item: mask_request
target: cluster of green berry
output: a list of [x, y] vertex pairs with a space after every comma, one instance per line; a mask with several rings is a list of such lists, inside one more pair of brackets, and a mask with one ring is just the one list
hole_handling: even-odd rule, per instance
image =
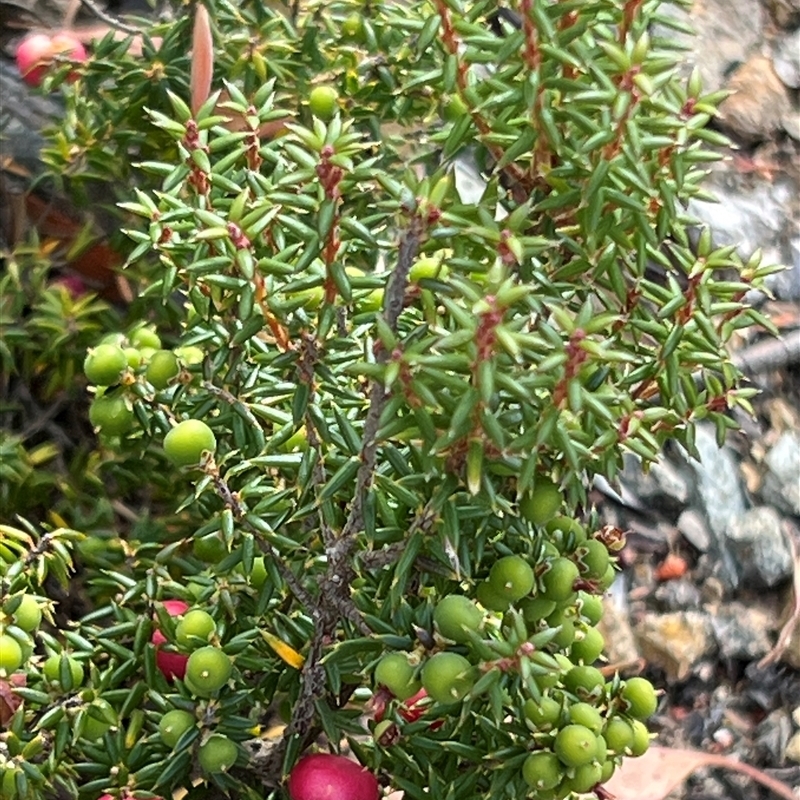
[[[453, 593], [440, 598], [431, 612], [437, 637], [414, 652], [386, 652], [375, 665], [374, 679], [382, 692], [399, 701], [397, 715], [389, 719], [380, 704], [374, 734], [379, 746], [392, 746], [399, 738], [399, 726], [429, 712], [439, 723], [449, 712], [436, 706], [469, 703], [494, 690], [507, 716], [522, 722], [514, 735], [524, 760], [520, 762], [524, 779], [538, 800], [549, 800], [589, 791], [608, 780], [623, 757], [643, 755], [650, 741], [644, 721], [656, 711], [657, 695], [651, 683], [642, 677], [607, 679], [596, 664], [605, 646], [597, 626], [603, 613], [601, 596], [614, 578], [614, 559], [602, 537], [589, 536], [585, 525], [560, 514], [563, 499], [553, 482], [539, 478], [534, 493], [521, 499], [520, 515], [532, 523], [534, 545], [530, 557], [511, 553], [497, 557], [475, 589], [475, 597]], [[618, 548], [619, 543], [612, 539], [607, 544]]]
[[[86, 377], [95, 387], [95, 395], [89, 410], [89, 418], [93, 426], [104, 436], [123, 436], [133, 428], [135, 418], [134, 403], [138, 400], [152, 400], [157, 393], [193, 379], [192, 367], [196, 367], [203, 359], [202, 349], [191, 345], [171, 350], [162, 348], [161, 339], [152, 328], [141, 325], [128, 334], [115, 333], [107, 335], [87, 353], [83, 366]], [[180, 467], [198, 465], [204, 452], [213, 453], [216, 447], [216, 438], [207, 424], [199, 420], [184, 420], [176, 424], [164, 438], [164, 451], [171, 461]]]
[[176, 695], [173, 707], [165, 711], [158, 724], [159, 735], [163, 743], [172, 750], [180, 752], [192, 747], [200, 739], [196, 754], [198, 763], [206, 774], [225, 772], [236, 762], [239, 754], [238, 744], [226, 735], [203, 727], [203, 714], [198, 715], [194, 702], [215, 699], [233, 675], [233, 661], [220, 646], [216, 622], [211, 614], [203, 608], [190, 608], [184, 601], [170, 600], [163, 603], [168, 614], [177, 618], [173, 635], [169, 638], [159, 629], [154, 631], [151, 640], [156, 648], [156, 665], [168, 681], [181, 680], [193, 700]]
[[[109, 703], [90, 689], [83, 690], [86, 674], [84, 664], [61, 645], [54, 637], [39, 629], [49, 604], [45, 599], [25, 591], [7, 596], [0, 611], [0, 681], [17, 688], [26, 687], [47, 709], [38, 726], [44, 730], [67, 714], [73, 717], [75, 732], [79, 739], [89, 743], [97, 741], [117, 722], [115, 711]], [[29, 762], [44, 749], [44, 740], [40, 735], [26, 742], [12, 728], [5, 736], [6, 753], [0, 756], [0, 796], [9, 800], [26, 796], [28, 784], [40, 777]], [[44, 644], [46, 655], [43, 661], [33, 657], [37, 638]], [[72, 698], [73, 702], [65, 702], [66, 698]], [[18, 705], [21, 700], [10, 701]]]

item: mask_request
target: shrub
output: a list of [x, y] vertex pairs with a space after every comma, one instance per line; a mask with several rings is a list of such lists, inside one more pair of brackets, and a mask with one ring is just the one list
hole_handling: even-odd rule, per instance
[[[658, 0], [519, 1], [513, 11], [482, 2], [330, 2], [289, 9], [217, 0], [190, 17], [175, 3], [176, 19], [150, 25], [134, 58], [126, 41], [102, 40], [65, 94], [68, 108], [45, 153], [52, 172], [77, 201], [104, 187], [135, 298], [124, 311], [48, 283], [51, 267], [34, 246], [8, 254], [3, 274], [3, 365], [10, 382], [2, 510], [27, 519], [0, 528], [0, 623], [10, 675], [0, 676], [1, 785], [10, 798], [190, 791], [198, 776], [229, 798], [285, 797], [285, 776], [320, 736], [336, 752], [346, 739], [353, 754], [385, 783], [415, 799], [528, 797], [539, 785], [560, 798], [607, 779], [624, 754], [643, 754], [654, 694], [584, 662], [600, 612], [594, 597], [610, 585], [624, 532], [600, 525], [586, 498], [593, 475], [615, 476], [627, 451], [650, 463], [668, 438], [693, 453], [696, 424], [710, 419], [722, 437], [734, 424], [728, 411], [749, 404], [725, 345], [738, 329], [763, 320], [743, 300], [771, 270], [721, 247], [685, 213], [721, 138], [706, 126], [721, 95], [703, 95], [698, 77], [679, 78], [677, 53]], [[408, 709], [371, 675], [390, 653], [413, 653], [403, 685], [431, 684]], [[180, 635], [164, 601], [180, 601], [211, 616], [208, 645]], [[453, 594], [479, 602], [466, 623], [440, 637], [433, 610]], [[32, 403], [62, 405], [72, 427], [27, 429]], [[42, 626], [28, 632], [13, 624], [15, 596], [41, 596]], [[180, 709], [198, 722], [164, 741], [162, 720]], [[158, 667], [153, 631], [184, 668], [165, 676]], [[275, 741], [258, 737], [278, 709], [287, 726]], [[89, 374], [112, 385], [88, 387], [80, 368], [89, 354]], [[94, 356], [105, 343], [114, 363], [100, 370]], [[364, 714], [382, 724], [375, 737], [365, 736]], [[600, 733], [571, 720], [579, 718], [602, 722]]]

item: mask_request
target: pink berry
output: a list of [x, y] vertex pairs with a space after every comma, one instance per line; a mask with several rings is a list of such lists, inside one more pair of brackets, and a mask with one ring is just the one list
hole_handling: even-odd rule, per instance
[[[185, 676], [189, 656], [181, 653], [166, 651], [161, 647], [169, 641], [160, 630], [156, 628], [151, 637], [151, 641], [156, 647], [156, 665], [168, 681], [178, 678], [182, 680]], [[167, 600], [162, 603], [169, 616], [180, 616], [188, 610], [189, 605], [182, 600]]]
[[[87, 53], [82, 43], [72, 34], [68, 32], [61, 32], [51, 36], [41, 33], [33, 33], [25, 37], [19, 45], [16, 52], [16, 64], [25, 82], [32, 86], [40, 86], [52, 63], [55, 56], [60, 55], [76, 62], [84, 62], [87, 58]], [[68, 80], [73, 81], [77, 79], [77, 73], [71, 73]]]

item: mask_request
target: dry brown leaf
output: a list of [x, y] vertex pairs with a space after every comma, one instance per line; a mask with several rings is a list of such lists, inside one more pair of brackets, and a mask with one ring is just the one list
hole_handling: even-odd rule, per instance
[[21, 673], [16, 673], [9, 676], [7, 680], [0, 679], [0, 729], [3, 729], [10, 720], [22, 702], [22, 698], [13, 691], [15, 687], [24, 687], [26, 684], [26, 676]]
[[740, 772], [769, 789], [778, 797], [788, 800], [798, 800], [790, 788], [755, 768], [726, 756], [684, 749], [675, 749], [653, 746], [642, 757], [626, 760], [603, 788], [616, 800], [661, 800], [678, 787], [696, 770], [703, 767], [712, 767], [732, 770]]

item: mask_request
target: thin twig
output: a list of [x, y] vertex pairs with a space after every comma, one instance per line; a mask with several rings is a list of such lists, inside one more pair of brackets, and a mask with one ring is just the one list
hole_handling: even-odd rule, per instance
[[[369, 406], [365, 422], [361, 455], [361, 465], [357, 474], [355, 495], [349, 516], [332, 555], [335, 561], [352, 552], [355, 535], [363, 529], [363, 509], [368, 489], [373, 479], [378, 446], [377, 437], [381, 417], [387, 398], [386, 390], [380, 381], [375, 380], [370, 391]], [[419, 250], [424, 224], [420, 217], [414, 215], [408, 228], [401, 238], [398, 250], [398, 263], [389, 280], [384, 299], [384, 318], [389, 328], [395, 333], [404, 301], [409, 272]], [[390, 355], [382, 347], [377, 356], [378, 363], [385, 363]]]
[[85, 7], [100, 20], [113, 28], [132, 35], [144, 35], [144, 31], [134, 26], [128, 24], [116, 17], [106, 12], [95, 3], [95, 0], [80, 0], [81, 4]]
[[797, 529], [789, 520], [785, 520], [784, 525], [786, 537], [789, 544], [793, 569], [793, 603], [792, 612], [781, 630], [778, 640], [774, 646], [756, 665], [762, 669], [780, 659], [787, 647], [800, 621], [800, 544], [800, 533]]

